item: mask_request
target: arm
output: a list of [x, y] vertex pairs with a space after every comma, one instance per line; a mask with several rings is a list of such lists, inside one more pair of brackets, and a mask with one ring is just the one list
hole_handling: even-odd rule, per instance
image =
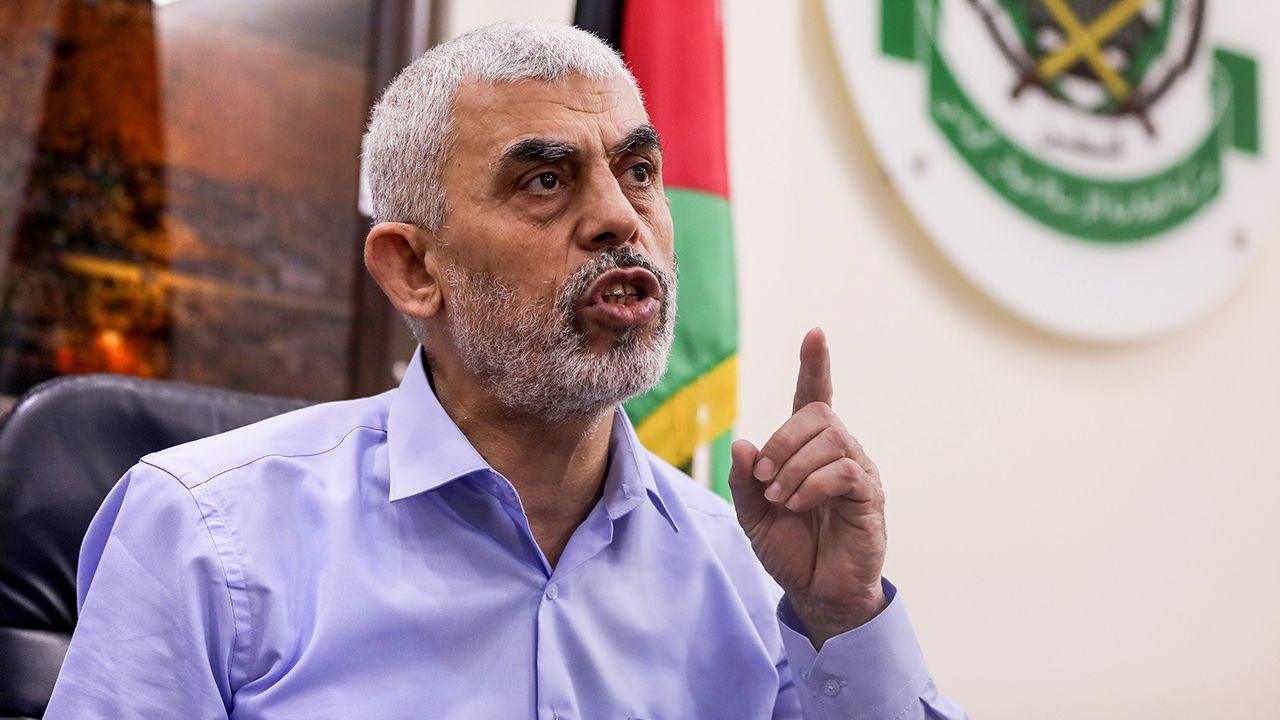
[[859, 720], [964, 720], [968, 717], [961, 708], [939, 693], [929, 673], [902, 601], [897, 598], [897, 589], [886, 580], [882, 584], [889, 603], [880, 614], [864, 625], [831, 638], [817, 651], [786, 597], [779, 604], [778, 619], [794, 688], [803, 717], [809, 720], [832, 718]]
[[208, 526], [215, 524], [180, 480], [156, 467], [139, 463], [125, 475], [107, 497], [90, 526], [82, 545], [77, 581], [79, 620], [45, 716], [46, 720], [92, 720], [114, 718], [157, 718], [226, 719], [232, 702], [231, 657], [236, 637], [236, 625], [223, 563]]
[[787, 668], [779, 661], [780, 685], [775, 717], [794, 717], [797, 704], [805, 718], [855, 718], [859, 720], [959, 719], [965, 714], [936, 692], [897, 592], [881, 576], [885, 555], [884, 493], [877, 467], [833, 410], [830, 359], [823, 334], [815, 329], [804, 338], [792, 415], [758, 451], [748, 440], [733, 443], [729, 483], [738, 520], [762, 566], [786, 593], [778, 612]]

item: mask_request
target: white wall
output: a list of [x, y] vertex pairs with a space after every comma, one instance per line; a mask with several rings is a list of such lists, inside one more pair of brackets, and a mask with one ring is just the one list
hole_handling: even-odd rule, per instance
[[[832, 338], [838, 409], [882, 467], [889, 495], [890, 575], [902, 589], [939, 685], [978, 718], [1274, 718], [1280, 715], [1280, 374], [1280, 257], [1272, 248], [1227, 303], [1196, 326], [1160, 341], [1120, 347], [1092, 347], [1061, 340], [1026, 326], [976, 292], [934, 249], [881, 176], [839, 75], [819, 2], [738, 2], [726, 3], [731, 180], [740, 263], [742, 326], [741, 434], [759, 442], [786, 417], [800, 338], [808, 327], [822, 324]], [[569, 18], [568, 0], [456, 1], [449, 15], [451, 33], [502, 17]], [[1280, 26], [1280, 9], [1262, 0], [1233, 0], [1263, 28]]]

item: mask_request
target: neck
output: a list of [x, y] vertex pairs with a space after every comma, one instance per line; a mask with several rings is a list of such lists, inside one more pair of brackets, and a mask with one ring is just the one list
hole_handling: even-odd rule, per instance
[[511, 410], [494, 397], [482, 383], [454, 363], [432, 361], [431, 369], [435, 392], [443, 408], [488, 464], [512, 483], [519, 495], [533, 536], [549, 563], [554, 567], [570, 537], [601, 497], [614, 411], [612, 407], [564, 420], [550, 421]]

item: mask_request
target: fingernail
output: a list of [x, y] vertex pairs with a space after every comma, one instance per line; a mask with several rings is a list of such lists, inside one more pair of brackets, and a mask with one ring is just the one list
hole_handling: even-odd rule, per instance
[[799, 498], [798, 494], [793, 494], [784, 505], [789, 510], [794, 511], [799, 504]]
[[767, 500], [776, 503], [782, 494], [782, 489], [780, 485], [776, 483], [772, 484], [766, 489], [764, 494]]
[[776, 469], [773, 462], [769, 458], [765, 457], [760, 459], [757, 463], [754, 470], [754, 475], [760, 482], [770, 482], [774, 477]]

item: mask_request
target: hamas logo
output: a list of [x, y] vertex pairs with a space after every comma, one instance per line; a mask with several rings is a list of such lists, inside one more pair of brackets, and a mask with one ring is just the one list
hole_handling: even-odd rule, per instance
[[[891, 58], [921, 63], [927, 73], [928, 118], [972, 172], [1010, 204], [1043, 225], [1076, 239], [1117, 244], [1150, 239], [1181, 225], [1213, 203], [1224, 191], [1223, 155], [1231, 151], [1260, 154], [1257, 63], [1245, 54], [1208, 46], [1205, 36], [1205, 0], [881, 0], [881, 53]], [[969, 13], [987, 32], [946, 34], [949, 13]]]
[[1201, 37], [1204, 19], [1204, 0], [1096, 0], [1000, 1], [996, 8], [971, 0], [1004, 56], [1015, 66], [1021, 77], [1011, 93], [1016, 97], [1032, 85], [1075, 108], [1102, 115], [1134, 115], [1150, 135], [1156, 132], [1147, 112], [1192, 65]]

